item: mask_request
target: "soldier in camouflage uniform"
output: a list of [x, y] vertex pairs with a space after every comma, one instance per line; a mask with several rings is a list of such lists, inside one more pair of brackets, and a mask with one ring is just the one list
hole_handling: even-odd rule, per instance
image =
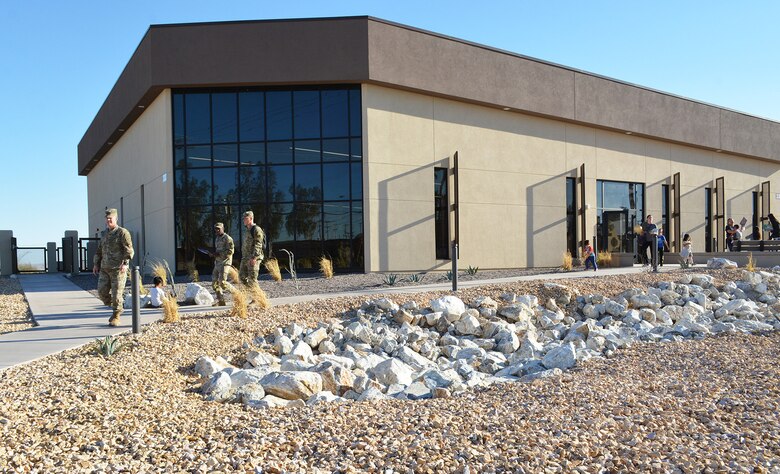
[[217, 302], [213, 305], [218, 306], [226, 306], [223, 293], [227, 286], [227, 280], [226, 267], [232, 266], [232, 259], [234, 251], [234, 242], [230, 235], [224, 232], [224, 223], [218, 222], [214, 227], [216, 235], [215, 242], [215, 251], [211, 254], [214, 258], [214, 269], [212, 275], [212, 285], [217, 297]]
[[116, 208], [105, 210], [107, 229], [98, 246], [94, 259], [93, 274], [99, 275], [98, 284], [98, 294], [103, 303], [113, 308], [113, 312], [109, 322], [109, 326], [118, 326], [123, 308], [123, 295], [129, 268], [129, 264], [134, 254], [130, 232], [118, 225]]
[[254, 223], [254, 213], [250, 210], [243, 213], [243, 223], [246, 228], [242, 241], [242, 256], [239, 271], [239, 277], [242, 282], [249, 286], [256, 285], [260, 265], [263, 259], [263, 248], [265, 237], [263, 230]]

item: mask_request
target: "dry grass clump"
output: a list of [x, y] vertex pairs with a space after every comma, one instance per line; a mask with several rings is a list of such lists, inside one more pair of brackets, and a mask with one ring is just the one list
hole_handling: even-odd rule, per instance
[[166, 295], [166, 296], [162, 301], [162, 309], [163, 317], [162, 321], [165, 323], [174, 323], [180, 320], [179, 310], [179, 306], [176, 298], [170, 295]]
[[756, 268], [755, 261], [753, 257], [752, 252], [750, 252], [748, 258], [747, 263], [745, 269], [751, 272], [755, 272]]
[[199, 273], [195, 264], [194, 259], [193, 261], [187, 262], [186, 265], [186, 270], [191, 282], [199, 282]]
[[149, 266], [151, 273], [153, 277], [160, 277], [162, 280], [162, 285], [163, 287], [167, 286], [167, 264], [164, 260], [162, 261], [153, 261]]
[[262, 309], [266, 309], [270, 307], [270, 302], [268, 299], [267, 295], [257, 283], [246, 286], [248, 295], [254, 303], [261, 307]]
[[279, 265], [277, 259], [273, 258], [269, 258], [269, 259], [265, 261], [265, 267], [269, 274], [273, 279], [275, 281], [281, 281], [282, 277]]
[[571, 271], [573, 268], [573, 258], [570, 252], [568, 250], [563, 253], [562, 269], [565, 271]]
[[323, 255], [320, 260], [319, 265], [320, 271], [327, 280], [333, 277], [333, 264], [331, 260]]
[[249, 297], [246, 292], [238, 287], [231, 284], [228, 288], [233, 300], [233, 305], [230, 312], [230, 316], [237, 316], [241, 318], [246, 318], [248, 314]]
[[600, 267], [612, 267], [612, 252], [604, 250], [606, 251], [599, 252], [597, 256], [597, 265]]
[[225, 272], [227, 281], [234, 284], [238, 284], [239, 282], [239, 276], [238, 272], [235, 267], [231, 266], [226, 266], [225, 268]]

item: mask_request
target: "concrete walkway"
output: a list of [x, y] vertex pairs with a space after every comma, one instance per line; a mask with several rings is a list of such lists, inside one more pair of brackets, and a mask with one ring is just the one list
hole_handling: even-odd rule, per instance
[[[121, 322], [122, 326], [112, 327], [106, 325], [112, 311], [90, 293], [82, 289], [60, 274], [31, 274], [18, 276], [34, 318], [39, 326], [30, 329], [0, 335], [0, 371], [8, 367], [33, 361], [42, 357], [93, 342], [98, 338], [132, 331], [132, 310], [125, 310]], [[451, 289], [451, 281], [433, 284], [399, 287], [385, 287], [353, 292], [293, 296], [271, 299], [272, 306], [338, 297], [369, 296], [379, 294], [406, 294]], [[647, 267], [634, 267], [601, 269], [597, 272], [576, 271], [567, 273], [554, 273], [486, 280], [459, 281], [459, 289], [491, 284], [497, 284], [524, 281], [594, 277], [608, 275], [640, 273], [648, 271]], [[161, 318], [161, 309], [143, 308], [141, 312], [141, 324], [146, 325]], [[226, 308], [205, 308], [201, 306], [183, 306], [179, 308], [181, 314], [218, 310]], [[659, 269], [663, 271], [679, 267], [675, 265]]]

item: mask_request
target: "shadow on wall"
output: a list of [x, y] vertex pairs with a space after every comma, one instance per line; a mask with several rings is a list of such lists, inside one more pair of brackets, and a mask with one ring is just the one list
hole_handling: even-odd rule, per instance
[[[537, 237], [543, 237], [543, 233], [554, 228], [561, 229], [552, 242], [548, 240], [540, 245], [539, 249], [550, 247], [560, 249], [561, 256], [566, 248], [566, 231], [565, 227], [566, 219], [565, 208], [566, 184], [565, 179], [570, 173], [561, 173], [526, 188], [526, 229], [518, 229], [519, 235], [526, 235], [526, 267], [535, 267], [537, 263], [535, 245]], [[537, 203], [550, 207], [560, 207], [563, 217], [550, 222], [537, 229], [535, 220], [534, 209]], [[543, 200], [542, 196], [554, 196], [559, 195], [560, 199], [557, 203]]]

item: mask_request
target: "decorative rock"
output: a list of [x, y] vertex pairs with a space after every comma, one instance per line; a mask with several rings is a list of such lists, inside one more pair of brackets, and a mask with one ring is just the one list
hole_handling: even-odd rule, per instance
[[230, 397], [232, 387], [231, 378], [226, 372], [218, 372], [211, 377], [202, 387], [201, 391], [205, 395], [205, 399], [211, 401], [224, 401]]
[[542, 360], [542, 364], [549, 369], [557, 368], [560, 369], [567, 369], [573, 367], [576, 363], [576, 351], [572, 343], [567, 343], [553, 349], [546, 354]]
[[307, 399], [312, 395], [322, 390], [322, 379], [318, 373], [310, 372], [275, 372], [267, 375], [261, 380], [261, 384], [267, 393], [289, 400], [298, 399]]
[[379, 383], [386, 385], [397, 384], [408, 385], [412, 383], [413, 370], [410, 366], [399, 360], [394, 358], [391, 358], [376, 365], [373, 369], [373, 373]]
[[424, 383], [420, 382], [414, 382], [405, 389], [404, 393], [408, 399], [415, 400], [426, 399], [433, 398], [433, 393], [431, 389], [427, 387]]
[[291, 353], [293, 348], [293, 344], [290, 338], [285, 335], [276, 338], [274, 344], [278, 354], [281, 356]]
[[738, 264], [736, 262], [723, 258], [712, 258], [707, 260], [707, 267], [715, 269], [730, 268], [738, 268]]
[[306, 336], [304, 338], [304, 342], [312, 349], [316, 349], [322, 341], [324, 341], [328, 337], [327, 328], [321, 327], [311, 332]]
[[341, 402], [345, 402], [348, 400], [341, 397], [335, 395], [329, 391], [322, 391], [313, 395], [305, 402], [307, 406], [311, 406], [323, 403]]
[[260, 402], [266, 395], [261, 383], [249, 383], [242, 386], [236, 390], [235, 399], [242, 404], [247, 405]]
[[449, 295], [436, 299], [430, 301], [430, 305], [434, 312], [441, 312], [446, 316], [451, 315], [460, 316], [466, 309], [465, 305], [462, 300], [454, 296]]
[[208, 290], [197, 283], [192, 283], [188, 283], [185, 289], [184, 297], [187, 304], [202, 305], [213, 305], [214, 299]]
[[201, 356], [196, 362], [194, 370], [201, 378], [211, 378], [216, 373], [230, 366], [231, 365], [221, 358], [215, 360], [207, 356]]
[[455, 323], [455, 328], [458, 333], [462, 335], [480, 335], [482, 331], [481, 330], [480, 324], [478, 319], [472, 315], [467, 315]]

